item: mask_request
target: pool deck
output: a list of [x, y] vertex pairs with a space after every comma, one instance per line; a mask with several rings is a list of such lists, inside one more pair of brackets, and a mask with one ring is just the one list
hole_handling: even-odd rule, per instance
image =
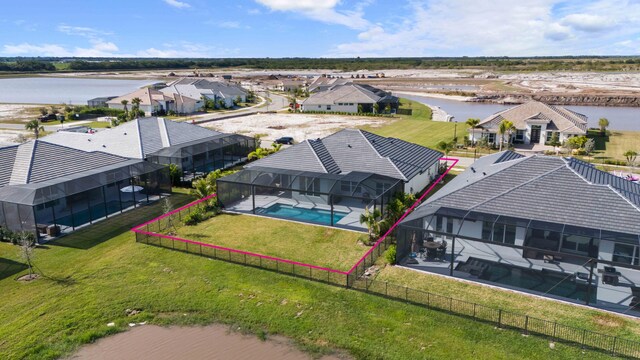
[[[547, 294], [512, 286], [487, 281], [479, 278], [467, 272], [455, 270], [458, 264], [464, 263], [470, 258], [476, 258], [509, 265], [536, 270], [544, 269], [567, 274], [567, 281], [575, 281], [573, 275], [577, 272], [588, 274], [590, 270], [588, 264], [577, 264], [559, 261], [547, 262], [541, 259], [522, 258], [522, 250], [507, 247], [460, 239], [456, 239], [454, 252], [453, 273], [455, 277], [494, 285], [515, 290], [584, 304], [584, 302], [574, 300], [564, 297]], [[602, 283], [603, 263], [594, 268], [593, 282], [597, 287], [597, 304], [591, 304], [601, 308], [618, 312], [628, 310], [632, 297], [631, 286], [640, 286], [640, 271], [617, 268], [620, 273], [620, 283], [616, 286]], [[413, 269], [445, 275], [450, 275], [452, 239], [446, 239], [448, 244], [445, 256], [441, 259], [426, 260], [419, 257], [415, 259], [418, 264], [408, 264], [406, 259], [402, 261], [401, 265]], [[640, 316], [640, 311], [628, 311], [628, 315]]]
[[[334, 205], [334, 211], [339, 212], [348, 213], [344, 217], [337, 222], [334, 226], [357, 230], [366, 230], [366, 227], [359, 222], [360, 215], [364, 212], [364, 204], [354, 201], [349, 202], [343, 201], [342, 203]], [[331, 207], [327, 204], [315, 203], [307, 201], [301, 201], [289, 198], [282, 198], [277, 196], [263, 195], [255, 195], [255, 206], [257, 211], [260, 208], [267, 208], [273, 205], [278, 204], [288, 205], [299, 208], [310, 209], [317, 209], [330, 211]], [[245, 199], [228, 206], [224, 209], [233, 212], [248, 213], [252, 213], [253, 203], [251, 196]], [[260, 214], [256, 212], [256, 215], [268, 216], [273, 218], [282, 219], [281, 217], [271, 216], [264, 214]], [[291, 220], [300, 221], [304, 220], [292, 218]], [[325, 226], [330, 224], [321, 224]]]

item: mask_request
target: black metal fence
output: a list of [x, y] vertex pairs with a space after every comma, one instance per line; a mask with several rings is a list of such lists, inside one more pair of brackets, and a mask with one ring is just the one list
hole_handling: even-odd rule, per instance
[[640, 342], [600, 333], [530, 316], [436, 294], [382, 281], [363, 279], [358, 279], [349, 284], [351, 288], [369, 293], [378, 295], [453, 314], [488, 323], [494, 324], [499, 328], [516, 330], [528, 334], [546, 337], [553, 341], [576, 345], [586, 348], [599, 351], [613, 355], [631, 358], [640, 358]]

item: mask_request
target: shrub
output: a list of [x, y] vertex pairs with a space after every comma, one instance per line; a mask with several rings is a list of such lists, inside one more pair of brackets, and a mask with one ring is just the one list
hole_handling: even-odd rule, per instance
[[397, 250], [396, 245], [390, 245], [390, 246], [385, 253], [385, 259], [389, 265], [394, 265], [396, 264], [396, 258]]
[[192, 226], [197, 224], [205, 220], [206, 218], [206, 214], [204, 209], [200, 206], [196, 206], [192, 208], [190, 213], [185, 216], [184, 215], [183, 222], [185, 225]]

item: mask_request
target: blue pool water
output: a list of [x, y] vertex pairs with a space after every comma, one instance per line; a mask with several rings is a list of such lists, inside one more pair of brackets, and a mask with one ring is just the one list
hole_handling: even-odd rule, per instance
[[[289, 205], [281, 204], [275, 204], [259, 211], [259, 213], [276, 217], [303, 221], [317, 223], [327, 225], [331, 225], [331, 213], [329, 210], [313, 209], [300, 208]], [[335, 224], [349, 213], [334, 211], [333, 216], [333, 223]]]

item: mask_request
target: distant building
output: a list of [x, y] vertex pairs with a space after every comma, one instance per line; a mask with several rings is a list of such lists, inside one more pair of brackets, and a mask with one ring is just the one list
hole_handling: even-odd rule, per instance
[[110, 96], [106, 97], [99, 97], [91, 99], [87, 101], [87, 105], [90, 107], [108, 107], [107, 102], [117, 97], [118, 96]]
[[344, 112], [353, 113], [358, 113], [360, 108], [363, 113], [370, 113], [375, 111], [375, 104], [377, 104], [381, 113], [388, 105], [393, 113], [399, 107], [399, 98], [392, 95], [379, 89], [366, 85], [350, 83], [341, 85], [334, 85], [325, 90], [314, 93], [302, 103], [302, 111]]
[[[176, 104], [176, 111], [180, 113], [188, 113], [200, 109], [204, 104], [201, 98], [206, 98], [215, 102], [223, 101], [226, 107], [233, 107], [235, 100], [239, 98], [242, 102], [246, 102], [248, 91], [238, 85], [232, 83], [220, 81], [214, 81], [206, 79], [183, 78], [169, 83], [167, 87], [160, 90], [166, 95], [176, 99], [176, 103], [179, 97], [183, 99], [189, 98], [195, 101], [192, 105], [190, 100], [185, 101], [190, 104], [185, 107], [185, 111], [182, 111], [179, 104]], [[191, 111], [190, 106], [194, 106], [195, 110]]]
[[126, 109], [131, 110], [133, 105], [132, 103], [133, 99], [138, 98], [141, 100], [139, 107], [142, 112], [143, 110], [146, 116], [150, 116], [159, 112], [172, 110], [174, 101], [173, 97], [165, 95], [163, 92], [149, 88], [142, 88], [131, 93], [111, 99], [106, 102], [109, 108], [119, 109], [123, 110], [126, 107], [122, 103], [123, 99], [127, 101]]
[[496, 144], [500, 142], [498, 131], [500, 124], [503, 120], [510, 120], [514, 125], [516, 130], [511, 139], [506, 139], [507, 135], [505, 133], [505, 141], [517, 144], [544, 144], [551, 141], [554, 133], [558, 135], [559, 142], [561, 143], [573, 136], [585, 135], [587, 131], [587, 120], [586, 116], [560, 106], [549, 105], [536, 101], [531, 101], [494, 114], [481, 121], [477, 129], [469, 129], [469, 139], [476, 141], [485, 137], [489, 143]]

